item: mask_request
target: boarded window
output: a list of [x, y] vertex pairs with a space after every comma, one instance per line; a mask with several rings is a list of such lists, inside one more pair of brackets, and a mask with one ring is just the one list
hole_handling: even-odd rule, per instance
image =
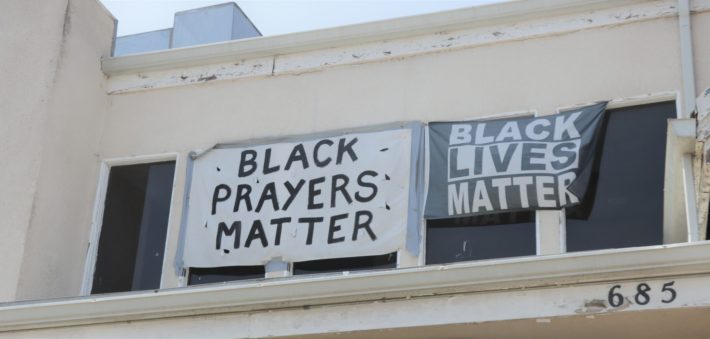
[[603, 146], [598, 149], [597, 162], [591, 181], [587, 196], [583, 198], [583, 204], [566, 210], [567, 248], [570, 252], [588, 250], [642, 246], [663, 244], [663, 189], [667, 120], [676, 117], [676, 109], [674, 101], [661, 103], [609, 110], [603, 136]]
[[110, 171], [92, 288], [92, 294], [101, 293], [155, 289], [160, 287], [166, 235], [172, 190], [175, 162], [154, 163], [112, 167]]
[[464, 261], [523, 256], [536, 254], [535, 211], [529, 212], [505, 213], [462, 218], [456, 218], [433, 220], [427, 220], [426, 264], [437, 264]]

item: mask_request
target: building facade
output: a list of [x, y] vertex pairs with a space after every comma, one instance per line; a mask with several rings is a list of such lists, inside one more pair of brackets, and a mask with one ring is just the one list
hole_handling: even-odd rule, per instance
[[[348, 338], [591, 337], [702, 338], [710, 335], [705, 322], [710, 311], [710, 245], [707, 241], [709, 173], [706, 163], [710, 95], [710, 13], [710, 0], [639, 0], [526, 0], [287, 35], [252, 38], [113, 57], [115, 20], [98, 2], [67, 0], [50, 2], [26, 1], [0, 5], [0, 72], [5, 80], [0, 86], [0, 170], [1, 255], [5, 274], [0, 283], [0, 337], [328, 337]], [[404, 158], [414, 171], [427, 172], [427, 124], [552, 116], [602, 101], [609, 102], [588, 189], [581, 205], [564, 209], [545, 209], [459, 218], [427, 219], [421, 214], [428, 182], [424, 174], [409, 182], [411, 214], [401, 213], [407, 232], [406, 243], [390, 253], [374, 252], [348, 258], [338, 254], [300, 262], [273, 256], [261, 264], [190, 268], [184, 262], [192, 184], [205, 178], [196, 174], [199, 160], [219, 150], [241, 149], [390, 130], [410, 129], [420, 148]], [[212, 201], [227, 199], [226, 191], [216, 191]]]

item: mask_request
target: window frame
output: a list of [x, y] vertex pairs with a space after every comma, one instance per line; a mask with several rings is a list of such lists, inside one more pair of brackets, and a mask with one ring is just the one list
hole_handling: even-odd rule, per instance
[[[702, 240], [698, 235], [693, 237], [694, 231], [698, 234], [702, 234], [696, 221], [694, 227], [691, 219], [698, 214], [696, 200], [694, 194], [693, 175], [688, 176], [689, 167], [688, 148], [682, 146], [666, 147], [666, 168], [673, 165], [669, 163], [671, 152], [683, 152], [680, 156], [684, 163], [676, 172], [684, 177], [678, 182], [674, 183], [669, 180], [669, 174], [664, 173], [664, 218], [663, 229], [664, 235], [663, 244]], [[565, 209], [558, 210], [535, 210], [536, 239], [536, 256], [563, 254], [567, 254], [566, 218]], [[676, 108], [676, 119], [684, 119], [681, 112], [681, 100], [680, 91], [664, 91], [635, 96], [621, 97], [610, 100], [607, 106], [607, 110], [658, 103], [669, 101], [674, 101]], [[536, 108], [525, 111], [519, 111], [489, 115], [461, 120], [478, 120], [482, 121], [496, 119], [526, 116], [532, 113], [535, 117], [542, 116]], [[419, 266], [425, 266], [426, 230], [426, 220], [422, 218], [422, 227], [420, 231], [422, 235], [422, 239], [419, 262]], [[574, 105], [558, 106], [551, 115], [557, 114], [568, 110], [587, 106], [594, 103], [583, 103]], [[682, 214], [686, 223], [679, 224], [665, 221], [667, 213]], [[679, 195], [683, 197], [682, 203], [672, 206], [669, 202], [673, 200], [671, 196], [672, 191], [677, 191]], [[669, 123], [669, 139], [687, 137], [687, 135], [676, 135], [670, 136], [671, 127]], [[669, 234], [682, 234], [673, 238], [666, 237]], [[425, 141], [428, 145], [428, 129]], [[425, 168], [428, 170], [428, 161]], [[681, 237], [687, 234], [686, 239]], [[426, 147], [426, 152], [430, 151]], [[425, 159], [429, 159], [427, 154]]]
[[[669, 123], [666, 139], [663, 205], [663, 245], [667, 244], [694, 241], [689, 235], [684, 238], [676, 234], [689, 234], [693, 227], [689, 222], [690, 218], [698, 213], [694, 195], [687, 194], [694, 191], [694, 187], [691, 172], [689, 181], [687, 178], [687, 165], [681, 164], [679, 169], [675, 172], [682, 175], [681, 182], [672, 182], [668, 169], [674, 167], [669, 160], [674, 153], [687, 163], [687, 150], [677, 146], [669, 147], [669, 140], [677, 137], [681, 138], [687, 136], [679, 136], [671, 133], [672, 127]], [[610, 100], [607, 106], [607, 110], [665, 102], [674, 101], [676, 108], [676, 114], [675, 119], [688, 119], [682, 115], [682, 99], [680, 91], [664, 91], [635, 96], [617, 98]], [[565, 209], [560, 209], [559, 214], [560, 222], [556, 225], [559, 234], [560, 252], [551, 254], [559, 254], [568, 253], [566, 247], [566, 218]], [[686, 223], [679, 224], [669, 221], [668, 214], [676, 214], [681, 212], [685, 217]], [[590, 103], [579, 104], [557, 107], [556, 113], [589, 105]], [[672, 204], [674, 191], [682, 197], [682, 203]], [[552, 221], [548, 227], [556, 226]], [[697, 220], [695, 224], [697, 229]]]
[[[540, 114], [538, 109], [528, 109], [526, 110], [520, 110], [463, 118], [452, 118], [448, 120], [453, 120], [457, 119], [461, 121], [481, 121], [530, 117], [538, 117]], [[429, 171], [430, 164], [429, 163], [430, 156], [429, 151], [429, 133], [428, 124], [433, 121], [426, 121], [424, 132], [424, 151], [423, 188], [423, 195], [421, 198], [421, 204], [423, 210], [427, 199]], [[419, 255], [417, 259], [417, 266], [421, 267], [426, 265], [427, 222], [422, 213], [420, 221], [420, 234]], [[546, 212], [548, 211], [535, 210], [535, 236], [536, 256], [541, 255], [540, 251], [541, 237], [541, 222], [539, 212]], [[516, 259], [514, 258], [497, 258], [488, 260], [493, 260]], [[415, 267], [413, 266], [404, 266], [407, 267]], [[398, 268], [400, 267], [398, 262]]]
[[102, 227], [106, 197], [111, 168], [119, 166], [144, 164], [171, 161], [175, 161], [175, 169], [172, 186], [173, 188], [169, 204], [170, 205], [163, 258], [160, 289], [164, 288], [166, 277], [166, 268], [170, 266], [169, 262], [174, 260], [173, 256], [169, 255], [169, 245], [171, 241], [172, 235], [175, 231], [171, 225], [173, 224], [175, 200], [182, 197], [176, 197], [178, 178], [178, 170], [181, 165], [179, 153], [173, 152], [157, 154], [103, 159], [100, 164], [98, 181], [93, 208], [90, 235], [84, 269], [80, 294], [82, 296], [90, 296], [93, 285], [93, 280], [98, 253], [98, 246]]
[[[415, 120], [400, 121], [349, 128], [336, 129], [305, 134], [282, 136], [274, 136], [248, 140], [243, 140], [217, 143], [211, 147], [205, 149], [201, 148], [195, 149], [185, 155], [185, 171], [180, 179], [183, 185], [176, 189], [181, 189], [181, 211], [178, 234], [174, 236], [177, 242], [175, 259], [173, 263], [176, 270], [177, 288], [189, 287], [190, 267], [177, 268], [183, 255], [184, 236], [187, 225], [187, 201], [192, 180], [192, 171], [194, 163], [194, 159], [216, 147], [236, 147], [256, 145], [263, 143], [291, 141], [298, 141], [310, 138], [331, 136], [339, 133], [360, 133], [384, 131], [396, 128], [411, 128], [413, 133], [420, 133], [416, 130], [421, 129], [421, 136], [412, 136], [412, 147], [415, 141], [419, 142], [419, 156], [425, 158], [424, 153], [427, 129], [425, 121]], [[417, 216], [419, 220], [419, 256], [414, 256], [406, 248], [406, 240], [404, 247], [396, 251], [397, 255], [395, 268], [408, 268], [424, 266], [425, 236], [422, 232], [426, 230], [426, 224], [420, 212]], [[279, 258], [274, 258], [264, 264], [264, 279], [293, 277], [295, 262], [284, 261]], [[410, 169], [419, 173], [410, 173], [410, 185], [420, 185], [426, 193], [426, 179], [424, 178], [427, 164], [423, 158], [417, 168], [416, 164], [410, 163]], [[417, 197], [419, 210], [423, 208], [425, 193]], [[414, 161], [414, 151], [412, 150], [410, 161]], [[497, 114], [488, 118], [493, 119], [501, 114]], [[341, 275], [333, 272], [323, 274]], [[344, 271], [340, 274], [349, 274], [349, 271]], [[514, 112], [508, 114], [520, 114], [520, 112]], [[172, 237], [169, 232], [168, 238]]]

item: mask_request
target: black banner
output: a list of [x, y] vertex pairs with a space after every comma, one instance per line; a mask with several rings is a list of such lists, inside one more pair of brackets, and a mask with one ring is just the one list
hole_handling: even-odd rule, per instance
[[432, 219], [540, 209], [558, 209], [578, 204], [585, 195], [592, 169], [605, 109], [606, 101], [597, 104], [544, 117], [455, 122], [435, 122], [429, 124], [429, 179], [425, 218]]

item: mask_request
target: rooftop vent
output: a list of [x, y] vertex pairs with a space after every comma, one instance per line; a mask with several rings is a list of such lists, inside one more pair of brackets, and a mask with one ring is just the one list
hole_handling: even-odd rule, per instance
[[262, 36], [260, 32], [243, 12], [235, 2], [222, 4], [178, 12], [174, 15], [174, 26], [171, 28], [118, 37], [116, 37], [113, 55], [117, 56], [198, 45]]

